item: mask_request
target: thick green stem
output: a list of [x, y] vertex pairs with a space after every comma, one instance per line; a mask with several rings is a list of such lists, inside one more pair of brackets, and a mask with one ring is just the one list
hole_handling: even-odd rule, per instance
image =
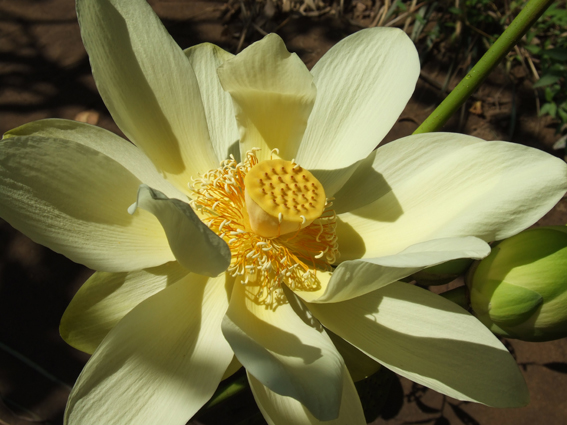
[[462, 105], [480, 85], [488, 75], [551, 4], [553, 0], [530, 0], [519, 14], [504, 32], [458, 85], [433, 112], [414, 132], [415, 134], [438, 131], [447, 121]]

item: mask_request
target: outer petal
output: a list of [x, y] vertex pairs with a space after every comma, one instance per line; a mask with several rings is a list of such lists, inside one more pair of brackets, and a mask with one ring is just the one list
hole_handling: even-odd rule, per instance
[[294, 303], [295, 308], [289, 303], [271, 306], [260, 304], [256, 300], [260, 287], [235, 283], [229, 309], [222, 325], [223, 332], [238, 359], [247, 370], [261, 382], [277, 394], [294, 398], [308, 408], [311, 413], [320, 420], [330, 420], [338, 418], [344, 371], [344, 364], [342, 359], [322, 327], [291, 294], [290, 302]]
[[373, 28], [360, 31], [344, 39], [329, 50], [311, 71], [313, 75], [318, 94], [297, 159], [302, 166], [309, 169], [314, 168], [332, 169], [345, 167], [365, 157], [374, 149], [393, 126], [409, 100], [414, 90], [420, 71], [419, 57], [413, 43], [402, 30], [390, 28]]
[[393, 371], [416, 382], [458, 399], [474, 401], [496, 407], [516, 407], [526, 405], [530, 396], [521, 373], [512, 357], [494, 335], [475, 318], [455, 304], [426, 290], [407, 284], [396, 282], [363, 297], [339, 303], [327, 304], [312, 304], [308, 306], [324, 325]]
[[175, 261], [154, 268], [127, 273], [117, 273], [95, 272], [80, 288], [65, 311], [61, 320], [60, 329], [61, 335], [66, 342], [72, 346], [87, 353], [92, 354], [108, 333], [121, 319], [141, 302], [190, 274], [188, 270]]
[[[381, 175], [375, 182], [381, 187], [368, 196], [374, 202], [345, 214], [341, 214], [338, 232], [341, 245], [341, 260], [390, 255], [403, 250], [411, 245], [432, 239], [472, 235], [487, 241], [505, 239], [533, 224], [553, 206], [567, 190], [567, 165], [562, 161], [538, 150], [506, 142], [488, 142], [469, 136], [446, 133], [432, 133], [409, 136], [377, 149], [371, 173]], [[349, 234], [359, 241], [349, 240]]]
[[128, 210], [132, 215], [140, 207], [156, 216], [164, 228], [168, 240], [172, 250], [178, 262], [190, 271], [207, 276], [216, 276], [225, 271], [230, 264], [231, 256], [230, 250], [225, 241], [218, 236], [203, 223], [188, 204], [177, 199], [169, 199], [164, 194], [145, 185], [140, 185], [137, 201]]
[[187, 201], [187, 196], [165, 180], [145, 154], [138, 148], [126, 140], [109, 131], [99, 127], [76, 121], [60, 119], [45, 119], [26, 124], [5, 133], [4, 138], [9, 138], [19, 136], [37, 136], [62, 139], [91, 148], [109, 157], [121, 165], [141, 181], [164, 193], [169, 197]]
[[378, 371], [382, 366], [377, 362], [346, 341], [330, 331], [331, 330], [326, 329], [327, 333], [335, 346], [343, 358], [348, 371], [353, 381], [356, 382], [365, 379]]
[[248, 374], [251, 389], [255, 399], [264, 417], [269, 425], [365, 425], [366, 422], [359, 397], [355, 387], [347, 371], [343, 372], [343, 385], [342, 398], [340, 402], [340, 411], [337, 419], [329, 421], [321, 421], [317, 419], [298, 401], [290, 397], [281, 396], [275, 393], [265, 386], [250, 374]]
[[215, 154], [209, 139], [206, 120], [197, 80], [190, 64], [183, 52], [170, 36], [145, 0], [77, 0], [77, 10], [83, 41], [89, 56], [93, 74], [100, 93], [113, 118], [124, 133], [152, 159], [156, 166], [181, 188], [185, 188], [190, 177], [218, 166]]
[[[35, 241], [65, 255], [72, 260], [94, 269], [114, 272], [136, 270], [159, 265], [174, 259], [161, 225], [151, 214], [144, 212], [133, 218], [127, 212], [128, 206], [135, 201], [137, 189], [141, 182], [139, 178], [111, 157], [86, 145], [61, 139], [34, 136], [4, 138], [0, 143], [0, 216]], [[152, 174], [144, 171], [143, 160], [137, 176], [142, 177]], [[141, 159], [133, 154], [130, 167]], [[107, 142], [101, 137], [101, 146]]]
[[189, 60], [197, 78], [204, 108], [207, 119], [208, 129], [213, 147], [219, 161], [226, 159], [232, 154], [239, 159], [239, 148], [238, 144], [239, 134], [235, 118], [234, 110], [230, 94], [224, 91], [220, 83], [216, 70], [221, 64], [235, 56], [215, 45], [208, 43], [203, 43], [184, 50], [185, 54]]
[[224, 276], [212, 279], [193, 274], [144, 301], [121, 320], [99, 346], [83, 370], [71, 393], [65, 415], [65, 424], [98, 425], [121, 425], [128, 424], [153, 425], [160, 423], [183, 425], [213, 394], [233, 355], [220, 330], [220, 323], [228, 305], [228, 297]]
[[339, 302], [366, 294], [428, 267], [444, 263], [455, 259], [464, 258], [482, 259], [490, 253], [490, 247], [486, 242], [474, 237], [436, 239], [411, 246], [396, 255], [374, 258], [366, 258], [362, 260], [345, 261], [338, 266], [332, 274], [329, 281], [322, 280], [320, 290], [315, 292], [297, 291], [295, 292], [305, 300], [311, 302]]
[[260, 160], [269, 159], [271, 150], [277, 148], [281, 157], [288, 160], [294, 158], [304, 133], [315, 99], [316, 91], [312, 76], [297, 55], [289, 53], [280, 37], [275, 34], [269, 34], [260, 41], [248, 47], [233, 59], [225, 62], [218, 69], [218, 75], [224, 89], [230, 93], [234, 102], [237, 120], [240, 128], [241, 142], [241, 155], [254, 147], [261, 148], [257, 155]]

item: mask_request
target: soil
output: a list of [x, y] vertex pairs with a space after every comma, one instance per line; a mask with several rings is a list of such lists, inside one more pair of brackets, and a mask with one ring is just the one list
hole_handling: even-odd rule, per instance
[[[93, 272], [37, 244], [0, 220], [0, 423], [14, 425], [35, 423], [60, 425], [67, 397], [88, 356], [66, 345], [59, 336], [58, 325], [64, 309], [80, 286]], [[85, 120], [121, 134], [108, 113], [95, 88], [86, 53], [81, 42], [73, 0], [0, 0], [0, 133], [34, 120], [51, 117]], [[531, 405], [517, 409], [495, 409], [477, 404], [456, 401], [396, 376], [381, 415], [372, 419], [372, 424], [430, 423], [435, 424], [565, 424], [567, 420], [567, 339], [537, 344], [511, 340], [506, 342], [520, 365], [531, 392]], [[548, 119], [538, 118], [533, 90], [521, 68], [508, 74], [498, 68], [456, 117], [445, 126], [444, 130], [466, 133], [489, 140], [509, 140], [554, 153], [551, 146], [560, 137], [555, 134], [555, 124]], [[211, 42], [235, 53], [243, 27], [233, 18], [228, 17], [224, 1], [155, 0], [152, 5], [178, 43], [184, 48], [203, 42]], [[288, 45], [310, 68], [335, 43], [358, 28], [350, 22], [328, 15], [320, 18], [306, 17], [289, 19], [278, 31]], [[426, 62], [414, 96], [385, 142], [411, 134], [444, 96], [438, 88], [443, 85], [450, 58], [437, 55]], [[237, 397], [238, 407], [200, 415], [191, 422], [196, 424], [237, 423], [238, 416], [250, 411], [257, 412], [249, 393]], [[563, 199], [538, 225], [567, 223], [567, 200]], [[241, 47], [260, 38], [260, 34], [250, 32]], [[459, 82], [456, 76], [450, 87]]]

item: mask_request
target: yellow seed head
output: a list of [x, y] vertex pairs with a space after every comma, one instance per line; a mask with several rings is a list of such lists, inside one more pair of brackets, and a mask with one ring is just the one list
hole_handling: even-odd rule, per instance
[[[248, 172], [244, 180], [245, 186], [245, 199], [251, 227], [253, 231], [262, 236], [270, 238], [299, 230], [309, 225], [323, 213], [326, 201], [324, 189], [320, 182], [308, 171], [303, 169], [298, 164], [280, 159], [273, 159], [259, 162]], [[296, 182], [302, 182], [301, 186]]]

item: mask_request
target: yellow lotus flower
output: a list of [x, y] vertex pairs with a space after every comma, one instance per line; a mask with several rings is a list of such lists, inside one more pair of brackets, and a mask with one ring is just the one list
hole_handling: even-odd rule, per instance
[[412, 93], [419, 73], [418, 55], [410, 39], [400, 30], [377, 28], [361, 31], [341, 41], [309, 72], [296, 55], [288, 53], [279, 37], [271, 34], [235, 56], [207, 43], [181, 51], [144, 0], [77, 0], [82, 35], [99, 91], [115, 120], [134, 145], [102, 129], [77, 122], [47, 119], [17, 128], [5, 135], [0, 152], [0, 215], [27, 236], [97, 271], [79, 290], [62, 319], [61, 332], [67, 343], [93, 354], [72, 390], [66, 412], [66, 424], [184, 424], [210, 398], [222, 378], [243, 365], [261, 411], [269, 424], [365, 424], [364, 416], [350, 375], [328, 331], [351, 356], [369, 357], [402, 375], [455, 398], [499, 406], [526, 405], [529, 395], [517, 365], [501, 343], [474, 317], [443, 298], [398, 280], [427, 267], [458, 258], [482, 258], [490, 252], [486, 241], [507, 238], [532, 224], [553, 206], [567, 190], [565, 163], [537, 150], [502, 142], [488, 142], [458, 134], [413, 135], [372, 151], [395, 122]]

